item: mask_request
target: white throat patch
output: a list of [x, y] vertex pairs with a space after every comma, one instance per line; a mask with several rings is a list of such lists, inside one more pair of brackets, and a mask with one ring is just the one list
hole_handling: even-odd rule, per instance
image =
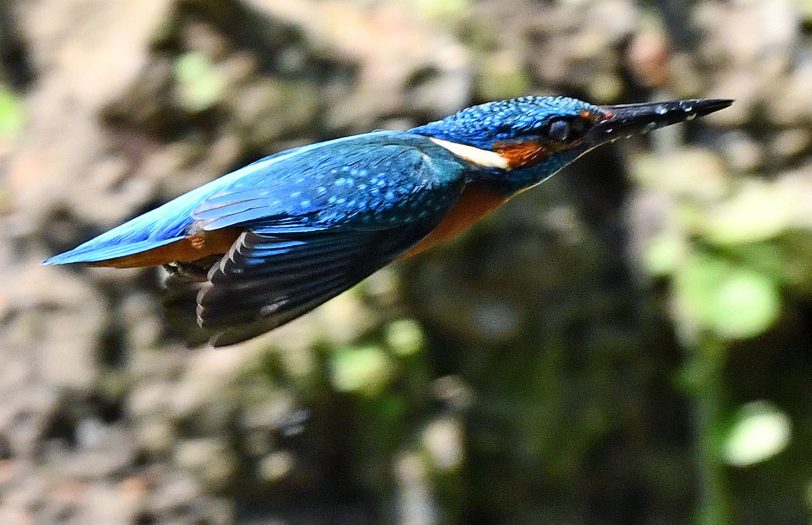
[[498, 153], [463, 144], [453, 142], [431, 137], [428, 138], [438, 145], [448, 150], [460, 158], [467, 161], [482, 167], [486, 167], [497, 168], [507, 170], [511, 169], [507, 159]]

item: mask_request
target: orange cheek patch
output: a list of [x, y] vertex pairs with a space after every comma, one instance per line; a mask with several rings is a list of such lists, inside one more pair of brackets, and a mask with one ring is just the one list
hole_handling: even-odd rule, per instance
[[516, 142], [498, 142], [493, 145], [494, 150], [507, 160], [508, 165], [513, 169], [525, 167], [540, 162], [543, 158], [549, 154], [549, 148], [536, 141], [518, 141]]

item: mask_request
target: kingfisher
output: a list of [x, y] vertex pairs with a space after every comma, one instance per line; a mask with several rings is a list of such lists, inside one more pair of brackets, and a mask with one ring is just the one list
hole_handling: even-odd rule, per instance
[[331, 299], [394, 260], [415, 255], [464, 230], [515, 195], [541, 183], [591, 149], [614, 140], [702, 116], [730, 106], [732, 99], [700, 99], [618, 105], [595, 105], [573, 98], [558, 96], [528, 96], [471, 106], [443, 119], [403, 131], [377, 131], [303, 146], [271, 155], [203, 185], [43, 263], [52, 265], [73, 264], [121, 268], [165, 266], [170, 281], [197, 287], [197, 324], [210, 331], [214, 347], [242, 342], [291, 321]]

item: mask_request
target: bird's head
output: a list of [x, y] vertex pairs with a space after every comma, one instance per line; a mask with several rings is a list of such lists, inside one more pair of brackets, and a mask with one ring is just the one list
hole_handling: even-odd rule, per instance
[[516, 190], [540, 182], [594, 147], [630, 135], [647, 132], [657, 128], [692, 119], [728, 107], [733, 101], [716, 99], [691, 100], [621, 105], [598, 106], [577, 99], [565, 97], [527, 97], [487, 103], [467, 108], [442, 120], [412, 129], [411, 132], [427, 136], [459, 157], [487, 171], [513, 172], [502, 177], [511, 181]]

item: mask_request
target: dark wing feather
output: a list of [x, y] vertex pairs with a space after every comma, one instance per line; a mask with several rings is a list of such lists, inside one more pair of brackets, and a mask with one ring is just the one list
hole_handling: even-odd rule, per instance
[[303, 234], [269, 235], [253, 232], [244, 233], [229, 253], [209, 272], [209, 279], [198, 295], [198, 322], [205, 328], [217, 332], [212, 339], [213, 346], [224, 346], [245, 340], [277, 327], [309, 311], [351, 287], [392, 260], [428, 234], [443, 216], [438, 216], [429, 221], [406, 225], [395, 229], [375, 231], [334, 231]]
[[204, 230], [238, 226], [245, 230], [228, 253], [211, 268], [198, 296], [198, 324], [217, 333], [211, 341], [216, 347], [239, 342], [282, 325], [343, 292], [415, 245], [435, 228], [457, 200], [464, 184], [463, 166], [440, 155], [428, 155], [424, 149], [432, 146], [428, 139], [398, 134], [374, 134], [315, 146], [272, 160], [202, 200], [192, 213], [198, 226]]

